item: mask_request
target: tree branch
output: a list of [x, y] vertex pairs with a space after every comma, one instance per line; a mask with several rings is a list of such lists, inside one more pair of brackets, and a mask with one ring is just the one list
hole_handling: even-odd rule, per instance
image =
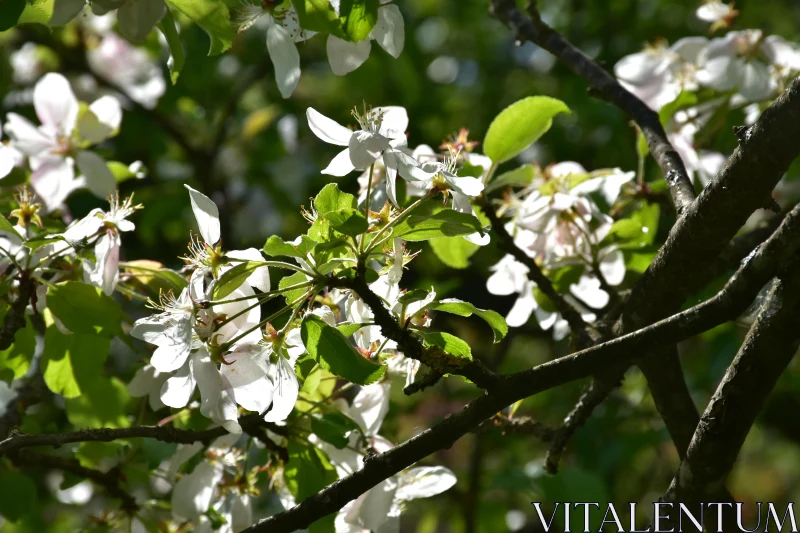
[[134, 497], [127, 492], [122, 486], [122, 479], [121, 472], [116, 468], [103, 472], [85, 467], [76, 460], [58, 456], [42, 454], [30, 451], [15, 452], [11, 457], [12, 462], [18, 466], [49, 468], [57, 469], [74, 474], [80, 477], [88, 479], [105, 488], [109, 495], [120, 500], [122, 509], [130, 515], [134, 514], [139, 508]]
[[[350, 289], [370, 307], [374, 316], [375, 323], [380, 327], [384, 336], [395, 341], [405, 356], [420, 361], [429, 367], [434, 373], [442, 375], [449, 373], [464, 376], [483, 389], [489, 390], [498, 384], [499, 378], [495, 373], [489, 370], [476, 359], [469, 361], [446, 356], [438, 351], [431, 350], [423, 345], [421, 341], [409, 330], [401, 326], [376, 294], [369, 287], [364, 276], [364, 264], [358, 266], [356, 278], [348, 280], [333, 278], [329, 280], [329, 286]], [[426, 386], [430, 384], [426, 380]]]
[[651, 153], [665, 175], [676, 210], [680, 214], [690, 206], [695, 198], [694, 189], [681, 159], [669, 141], [656, 113], [640, 100], [624, 88], [603, 68], [542, 21], [535, 0], [529, 2], [529, 9], [530, 18], [524, 16], [517, 8], [514, 0], [490, 0], [490, 13], [511, 29], [519, 40], [532, 42], [551, 52], [574, 72], [586, 80], [595, 92], [630, 116], [638, 125], [644, 135]]
[[[197, 442], [207, 444], [216, 438], [228, 434], [223, 426], [197, 431], [179, 429], [171, 426], [138, 426], [126, 428], [108, 428], [90, 429], [67, 433], [33, 435], [15, 434], [0, 442], [0, 456], [9, 454], [22, 448], [38, 446], [51, 446], [56, 447], [66, 444], [80, 442], [108, 442], [120, 439], [137, 438], [152, 438], [163, 442], [187, 444]], [[285, 428], [266, 422], [257, 414], [253, 414], [240, 418], [239, 423], [245, 432], [255, 431], [260, 428], [267, 428], [278, 434], [285, 434]]]
[[0, 351], [8, 349], [13, 343], [17, 331], [25, 327], [26, 323], [25, 316], [25, 310], [35, 290], [35, 281], [23, 273], [23, 278], [20, 282], [16, 299], [11, 305], [6, 314], [0, 327]]
[[609, 365], [626, 365], [631, 363], [640, 351], [654, 345], [673, 344], [733, 319], [743, 312], [761, 289], [776, 273], [780, 263], [800, 250], [800, 205], [786, 217], [778, 229], [737, 272], [720, 292], [712, 298], [690, 309], [637, 331], [509, 376], [498, 377], [497, 385], [456, 413], [386, 453], [371, 456], [362, 469], [332, 484], [290, 509], [263, 520], [245, 530], [249, 533], [286, 533], [307, 527], [321, 517], [333, 513], [377, 484], [438, 450], [448, 448], [463, 435], [514, 402], [552, 388], [608, 370]]
[[795, 269], [777, 279], [755, 322], [708, 405], [693, 436], [686, 455], [665, 496], [664, 501], [681, 502], [691, 505], [706, 501], [705, 497], [723, 486], [750, 429], [766, 398], [795, 354], [799, 335], [796, 322], [797, 314], [800, 309], [800, 273]]
[[572, 332], [577, 336], [576, 343], [580, 349], [592, 343], [591, 335], [587, 331], [589, 327], [576, 309], [565, 300], [561, 294], [556, 291], [550, 280], [546, 277], [537, 263], [514, 243], [513, 239], [506, 229], [504, 223], [498, 217], [488, 198], [482, 196], [478, 198], [478, 203], [489, 220], [496, 237], [498, 246], [528, 268], [528, 276], [550, 300], [558, 311], [568, 323]]

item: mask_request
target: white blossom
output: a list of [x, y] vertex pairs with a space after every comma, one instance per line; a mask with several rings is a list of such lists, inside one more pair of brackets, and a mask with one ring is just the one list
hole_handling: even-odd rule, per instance
[[[33, 188], [51, 210], [59, 207], [70, 193], [77, 188], [86, 187], [96, 196], [105, 197], [115, 189], [115, 180], [105, 163], [98, 155], [84, 148], [103, 141], [115, 133], [121, 121], [121, 109], [118, 101], [110, 96], [104, 96], [95, 101], [84, 112], [80, 112], [79, 104], [66, 79], [59, 74], [50, 73], [41, 78], [34, 88], [33, 95], [34, 107], [42, 125], [37, 127], [17, 113], [9, 113], [7, 117], [6, 130], [16, 149], [27, 156], [32, 170], [31, 183]], [[83, 175], [75, 180], [75, 164]]]

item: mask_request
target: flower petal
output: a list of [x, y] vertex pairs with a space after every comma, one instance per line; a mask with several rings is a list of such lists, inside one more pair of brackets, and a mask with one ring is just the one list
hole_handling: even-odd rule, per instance
[[160, 398], [163, 403], [169, 407], [180, 408], [185, 407], [188, 403], [195, 389], [196, 383], [193, 372], [193, 361], [190, 357], [184, 364], [174, 375], [166, 380], [161, 387]]
[[43, 125], [54, 132], [62, 135], [70, 136], [75, 127], [79, 110], [79, 104], [66, 78], [60, 74], [54, 73], [48, 73], [37, 82], [33, 92], [33, 100], [36, 113]]
[[397, 492], [395, 497], [397, 500], [408, 501], [414, 499], [431, 497], [439, 494], [451, 488], [457, 481], [456, 477], [452, 471], [447, 468], [439, 466], [431, 467], [416, 467], [409, 470], [398, 475], [399, 480]]
[[383, 49], [395, 58], [398, 58], [404, 47], [405, 35], [404, 20], [397, 4], [385, 5], [378, 10], [378, 16], [377, 21], [372, 31], [371, 35]]
[[41, 161], [31, 176], [31, 184], [35, 192], [43, 200], [48, 212], [56, 209], [62, 205], [70, 193], [81, 186], [81, 182], [74, 179], [74, 170], [71, 160], [58, 157], [48, 157]]
[[28, 156], [36, 156], [53, 149], [56, 145], [55, 132], [51, 134], [45, 133], [35, 126], [27, 119], [15, 113], [8, 113], [6, 126], [6, 132], [11, 138], [16, 149]]
[[15, 165], [16, 161], [14, 150], [0, 143], [0, 178], [7, 176], [11, 171]]
[[273, 405], [269, 412], [264, 416], [264, 420], [268, 422], [280, 422], [286, 419], [293, 409], [298, 397], [299, 391], [298, 381], [293, 368], [285, 358], [280, 355], [278, 362], [273, 367], [273, 380], [274, 385], [273, 398]]
[[532, 282], [528, 282], [520, 294], [508, 314], [506, 320], [509, 326], [514, 327], [518, 327], [524, 325], [529, 319], [531, 314], [538, 306], [533, 295], [533, 289], [535, 286]]
[[299, 54], [295, 44], [287, 30], [280, 25], [272, 23], [267, 31], [267, 46], [269, 54], [274, 66], [276, 82], [283, 98], [287, 98], [291, 96], [298, 84], [301, 75]]
[[223, 475], [222, 465], [218, 463], [212, 463], [208, 461], [202, 461], [197, 464], [193, 472], [183, 477], [176, 483], [172, 493], [171, 506], [173, 515], [183, 519], [198, 520], [201, 514], [207, 511], [216, 488]]
[[260, 413], [266, 410], [272, 402], [272, 384], [268, 379], [264, 361], [260, 363], [257, 358], [266, 358], [266, 352], [263, 348], [259, 350], [235, 352], [229, 356], [229, 360], [235, 359], [232, 364], [222, 366], [220, 372], [230, 383], [236, 403], [249, 411]]
[[122, 110], [119, 101], [113, 96], [107, 95], [99, 98], [92, 103], [89, 107], [90, 111], [94, 114], [101, 123], [107, 126], [112, 130], [117, 130], [121, 124], [122, 116]]
[[371, 46], [369, 39], [354, 43], [343, 40], [329, 34], [326, 47], [329, 63], [334, 74], [341, 76], [345, 75], [361, 66], [369, 57]]
[[[246, 281], [251, 287], [256, 288], [263, 292], [269, 292], [270, 288], [270, 278], [269, 271], [267, 266], [256, 268]], [[238, 250], [227, 252], [226, 256], [236, 259], [241, 259], [251, 261], [263, 261], [264, 259], [260, 252], [254, 248], [250, 248], [245, 250]]]
[[200, 192], [192, 188], [188, 185], [184, 185], [189, 192], [191, 204], [199, 229], [201, 235], [206, 243], [213, 246], [220, 240], [221, 234], [218, 208], [212, 200]]
[[344, 176], [356, 169], [351, 160], [350, 151], [347, 147], [335, 157], [322, 172], [320, 173], [339, 177]]
[[353, 133], [352, 131], [320, 113], [310, 106], [306, 112], [307, 120], [310, 128], [315, 135], [322, 140], [328, 143], [343, 146], [347, 146]]

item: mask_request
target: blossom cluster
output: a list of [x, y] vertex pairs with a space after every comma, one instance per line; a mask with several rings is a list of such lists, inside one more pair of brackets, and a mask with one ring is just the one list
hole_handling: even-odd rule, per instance
[[[761, 29], [747, 29], [736, 31], [730, 31], [723, 36], [710, 38], [703, 36], [685, 37], [670, 45], [664, 40], [657, 41], [640, 52], [623, 57], [614, 67], [614, 72], [622, 85], [654, 110], [660, 111], [671, 106], [675, 108], [664, 118], [671, 119], [667, 126], [669, 139], [681, 156], [690, 174], [697, 177], [703, 186], [721, 168], [724, 158], [720, 153], [695, 148], [696, 137], [704, 128], [714, 127], [713, 118], [718, 110], [744, 109], [746, 124], [752, 124], [763, 109], [762, 104], [776, 97], [800, 71], [800, 46], [777, 35], [765, 35]], [[717, 0], [709, 0], [696, 11], [699, 19], [713, 24], [712, 31], [730, 27], [738, 13], [729, 5]]]
[[[610, 169], [588, 172], [577, 162], [565, 162], [552, 165], [539, 173], [529, 186], [505, 198], [505, 208], [513, 215], [505, 226], [517, 247], [522, 250], [548, 273], [571, 268], [574, 274], [564, 299], [580, 311], [585, 321], [594, 322], [597, 311], [606, 308], [610, 300], [608, 289], [622, 284], [626, 271], [623, 253], [614, 243], [606, 241], [615, 221], [603, 210], [615, 205], [623, 186], [634, 178], [634, 172], [624, 172], [619, 169]], [[491, 268], [492, 274], [487, 281], [488, 292], [497, 295], [517, 294], [518, 298], [506, 318], [509, 326], [522, 326], [533, 314], [542, 329], [551, 329], [555, 340], [563, 339], [569, 331], [569, 325], [528, 276], [529, 268], [509, 254]]]

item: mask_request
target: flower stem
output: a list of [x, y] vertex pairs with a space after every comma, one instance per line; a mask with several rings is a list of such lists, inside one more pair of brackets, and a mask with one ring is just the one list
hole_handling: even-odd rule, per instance
[[[372, 185], [374, 170], [375, 163], [374, 162], [370, 165], [370, 169], [366, 192], [366, 197], [364, 211], [365, 217], [369, 222], [369, 211], [371, 196]], [[362, 234], [359, 243], [359, 251], [362, 250], [366, 239], [366, 234]]]
[[432, 197], [435, 191], [428, 191], [428, 193], [413, 203], [408, 207], [397, 217], [391, 221], [378, 232], [365, 252], [365, 256], [367, 256], [378, 246], [386, 239], [381, 239], [383, 233], [392, 228], [407, 217], [410, 213], [420, 206], [424, 201]]

